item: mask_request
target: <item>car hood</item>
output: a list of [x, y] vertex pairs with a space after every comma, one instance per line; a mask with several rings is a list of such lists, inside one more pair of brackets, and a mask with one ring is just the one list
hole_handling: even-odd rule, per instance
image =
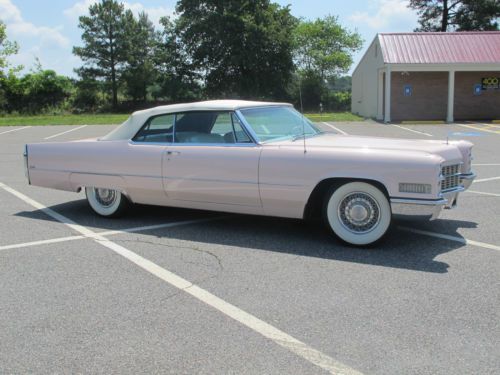
[[[447, 161], [452, 160], [459, 160], [465, 158], [469, 153], [472, 147], [472, 143], [464, 141], [428, 140], [404, 139], [362, 136], [342, 135], [329, 133], [325, 133], [317, 136], [306, 138], [306, 146], [308, 149], [313, 148], [347, 148], [351, 149], [360, 148], [370, 150], [376, 150], [399, 151], [403, 152], [412, 151], [421, 152], [440, 156]], [[302, 138], [293, 141], [291, 140], [280, 142], [280, 145], [284, 145], [302, 146], [303, 142]]]

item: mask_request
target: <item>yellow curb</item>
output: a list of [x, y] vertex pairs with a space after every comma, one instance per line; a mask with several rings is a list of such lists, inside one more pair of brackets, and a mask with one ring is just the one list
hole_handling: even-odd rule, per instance
[[401, 124], [405, 124], [409, 125], [413, 124], [424, 125], [429, 124], [427, 125], [440, 124], [445, 124], [445, 121], [439, 120], [418, 121], [417, 121], [401, 121]]
[[493, 120], [492, 123], [499, 124], [500, 124], [500, 120]]
[[484, 125], [488, 128], [492, 128], [499, 129], [500, 127], [500, 126], [492, 123], [490, 124], [486, 123], [482, 123], [482, 125]]

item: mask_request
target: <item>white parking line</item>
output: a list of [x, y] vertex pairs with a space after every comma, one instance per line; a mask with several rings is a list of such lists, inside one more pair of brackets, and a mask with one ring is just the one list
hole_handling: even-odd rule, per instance
[[341, 363], [300, 341], [275, 327], [214, 295], [200, 287], [122, 246], [87, 228], [58, 213], [12, 188], [0, 182], [0, 187], [27, 203], [85, 236], [91, 236], [93, 240], [109, 249], [171, 285], [187, 293], [238, 322], [315, 365], [333, 374], [350, 374], [355, 375], [361, 373]]
[[476, 180], [475, 179], [473, 183], [487, 182], [488, 181], [500, 180], [500, 176], [499, 177], [495, 177], [480, 179]]
[[67, 133], [75, 131], [88, 126], [89, 125], [82, 125], [82, 126], [65, 131], [48, 137], [44, 138], [46, 140], [54, 138]]
[[398, 229], [405, 231], [414, 233], [428, 236], [437, 238], [444, 239], [469, 245], [500, 251], [500, 246], [482, 242], [471, 240], [461, 237], [432, 232], [428, 231], [415, 229], [406, 227], [398, 227]]
[[338, 128], [333, 125], [326, 122], [321, 122], [324, 124], [332, 128], [340, 133], [344, 135], [348, 135], [348, 133]]
[[97, 233], [98, 235], [103, 236], [115, 235], [120, 234], [145, 231], [159, 229], [175, 227], [179, 226], [195, 224], [225, 219], [230, 216], [220, 216], [218, 217], [214, 217], [201, 219], [187, 220], [183, 221], [160, 224], [145, 226], [135, 227], [123, 229], [106, 231]]
[[24, 127], [19, 128], [8, 130], [9, 131], [0, 132], [0, 136], [1, 134], [5, 134], [7, 133], [19, 131], [24, 129], [31, 128], [31, 126], [26, 126]]
[[393, 124], [389, 126], [394, 126], [399, 128], [405, 130], [415, 133], [424, 135], [429, 137], [433, 137], [433, 135], [428, 133], [423, 132], [412, 129], [402, 126], [394, 124]]
[[[101, 236], [107, 236], [135, 232], [140, 232], [150, 230], [175, 227], [199, 223], [224, 219], [225, 217], [215, 217], [213, 218], [199, 219], [153, 225], [129, 228], [117, 230], [113, 230], [97, 233]], [[44, 240], [21, 243], [8, 245], [0, 246], [0, 251], [5, 250], [29, 247], [63, 242], [84, 239], [91, 239], [96, 236], [92, 236], [77, 235], [73, 236], [62, 237]]]
[[473, 166], [500, 166], [500, 163], [481, 163], [477, 164], [473, 163]]
[[28, 247], [41, 245], [48, 244], [77, 240], [86, 238], [86, 237], [82, 235], [79, 235], [75, 236], [70, 236], [44, 240], [28, 242], [15, 244], [0, 246], [0, 251], [5, 250], [15, 249]]
[[470, 190], [466, 190], [467, 193], [472, 193], [476, 194], [485, 195], [491, 196], [500, 197], [500, 194], [491, 193], [478, 191]]

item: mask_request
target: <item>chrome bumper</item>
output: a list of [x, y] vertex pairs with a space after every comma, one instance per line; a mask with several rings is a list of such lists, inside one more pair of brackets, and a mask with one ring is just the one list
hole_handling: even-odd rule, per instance
[[390, 198], [392, 214], [397, 218], [412, 219], [418, 219], [433, 220], [437, 218], [443, 208], [450, 209], [456, 207], [458, 194], [469, 188], [476, 176], [474, 173], [462, 174], [460, 177], [461, 185], [451, 190], [440, 193], [438, 199], [432, 200], [405, 198]]
[[465, 174], [461, 174], [460, 179], [461, 183], [465, 190], [469, 188], [473, 182], [473, 181], [476, 177], [476, 174], [471, 172], [472, 173]]

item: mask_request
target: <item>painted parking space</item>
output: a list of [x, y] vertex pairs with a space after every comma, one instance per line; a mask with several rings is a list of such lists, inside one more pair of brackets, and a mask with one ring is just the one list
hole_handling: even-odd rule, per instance
[[15, 200], [6, 192], [0, 188], [0, 248], [6, 245], [42, 240], [47, 238], [47, 236], [64, 237], [74, 234], [67, 228], [63, 228], [52, 220], [48, 220], [43, 213], [39, 212], [23, 202]]
[[51, 135], [48, 136], [44, 138], [44, 140], [55, 139], [53, 138], [59, 137], [65, 134], [79, 130], [84, 128], [88, 126], [89, 125], [83, 125], [76, 127]]
[[486, 133], [500, 135], [500, 126], [493, 124], [484, 123], [476, 122], [466, 122], [459, 125], [460, 126], [464, 128], [471, 129], [481, 132]]
[[330, 372], [354, 374], [360, 374], [359, 372], [302, 342], [286, 333], [210, 293], [206, 290], [166, 269], [162, 268], [156, 264], [132, 251], [81, 225], [25, 195], [10, 187], [0, 183], [1, 188], [28, 204], [54, 219], [114, 252], [139, 267], [170, 285], [188, 294], [203, 303], [250, 329], [316, 366]]
[[25, 126], [23, 127], [7, 127], [7, 130], [3, 130], [3, 128], [1, 128], [0, 132], [0, 136], [1, 135], [5, 134], [19, 131], [24, 130], [32, 127], [30, 126]]
[[86, 240], [80, 248], [63, 244], [46, 246], [36, 251], [18, 250], [14, 252], [0, 252], [0, 273], [3, 287], [0, 292], [3, 307], [0, 311], [0, 328], [3, 339], [0, 367], [14, 369], [16, 373], [30, 372], [49, 373], [58, 372], [62, 367], [74, 373], [111, 372], [155, 373], [160, 369], [174, 369], [180, 373], [225, 373], [229, 369], [239, 373], [272, 371], [278, 373], [284, 372], [321, 373], [316, 367], [260, 336], [229, 322], [227, 318], [187, 295], [180, 295], [176, 289], [147, 273], [138, 271], [127, 261], [107, 251], [92, 241]]

